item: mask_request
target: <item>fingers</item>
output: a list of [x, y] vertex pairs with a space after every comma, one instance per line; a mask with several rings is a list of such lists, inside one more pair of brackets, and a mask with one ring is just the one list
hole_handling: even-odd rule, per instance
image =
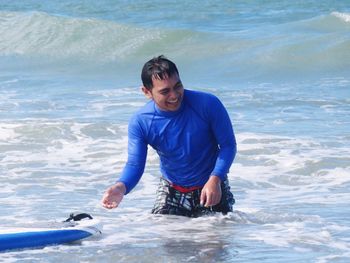
[[117, 183], [117, 184], [112, 186], [108, 189], [107, 190], [104, 195], [101, 202], [102, 206], [108, 209], [112, 209], [118, 207], [119, 203], [121, 202], [126, 191], [125, 185], [123, 184]]
[[221, 198], [221, 192], [219, 192], [212, 201], [212, 204], [210, 205], [216, 205], [220, 202]]
[[101, 203], [104, 208], [111, 209], [113, 208], [113, 202], [109, 201], [108, 195], [107, 197], [106, 194], [105, 194], [101, 202]]
[[102, 202], [102, 206], [108, 209], [112, 209], [118, 207], [119, 203], [118, 200], [118, 196], [114, 193], [112, 191], [108, 190], [103, 197]]
[[108, 197], [110, 196], [106, 194], [103, 198], [101, 204], [102, 202], [102, 206], [108, 209], [112, 209], [117, 207], [118, 206], [117, 202], [110, 200], [112, 198]]
[[116, 202], [109, 202], [105, 203], [102, 203], [102, 205], [104, 208], [111, 209], [118, 207], [117, 206]]
[[203, 189], [201, 193], [200, 200], [200, 205], [202, 206], [206, 206], [206, 200], [207, 202], [206, 195], [204, 189]]
[[206, 207], [213, 206], [219, 203], [221, 199], [222, 192], [221, 191], [220, 179], [219, 178], [215, 176], [211, 176], [207, 183], [204, 186], [201, 193], [200, 200], [200, 204], [205, 206]]
[[202, 193], [201, 191], [200, 202], [201, 205], [206, 207], [213, 206], [219, 203], [221, 199], [221, 191], [211, 191], [207, 189], [203, 188]]

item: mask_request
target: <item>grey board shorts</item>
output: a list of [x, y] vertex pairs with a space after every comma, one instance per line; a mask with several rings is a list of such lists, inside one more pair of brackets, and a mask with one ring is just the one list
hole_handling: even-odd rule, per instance
[[166, 180], [161, 177], [156, 196], [156, 200], [152, 212], [154, 214], [164, 214], [177, 215], [191, 217], [198, 217], [204, 215], [212, 214], [217, 212], [221, 212], [223, 214], [227, 214], [228, 212], [232, 212], [232, 207], [235, 202], [233, 195], [230, 190], [229, 182], [227, 178], [223, 181], [221, 183], [222, 196], [220, 201], [217, 205], [209, 207], [205, 207], [200, 205], [200, 201], [201, 189], [197, 189], [187, 193], [184, 193], [177, 190]]

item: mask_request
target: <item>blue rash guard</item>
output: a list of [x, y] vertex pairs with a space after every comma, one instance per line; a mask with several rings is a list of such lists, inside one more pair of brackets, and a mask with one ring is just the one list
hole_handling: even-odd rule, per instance
[[234, 159], [236, 152], [236, 142], [231, 122], [228, 113], [218, 98], [213, 95], [202, 92], [188, 90], [184, 90], [183, 102], [177, 111], [161, 111], [152, 99], [136, 113], [130, 120], [128, 130], [128, 160], [118, 181], [124, 183], [126, 187], [126, 195], [134, 188], [140, 179], [144, 171], [147, 154], [147, 148], [150, 144], [157, 152], [160, 158], [160, 168], [163, 177], [172, 183], [184, 187], [201, 187], [205, 184], [211, 175], [215, 175], [224, 180]]

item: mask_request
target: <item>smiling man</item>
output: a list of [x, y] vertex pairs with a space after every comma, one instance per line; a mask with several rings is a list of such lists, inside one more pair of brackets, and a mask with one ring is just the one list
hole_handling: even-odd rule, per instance
[[130, 120], [128, 132], [128, 159], [120, 177], [116, 183], [108, 188], [102, 199], [102, 205], [106, 208], [111, 209], [117, 207], [122, 200], [124, 195], [128, 194], [136, 185], [144, 172], [148, 144], [156, 150], [160, 158], [161, 177], [156, 200], [152, 213], [157, 214], [169, 214], [195, 217], [210, 213], [220, 212], [225, 214], [231, 211], [235, 200], [230, 190], [227, 174], [236, 154], [236, 142], [231, 122], [226, 110], [218, 98], [211, 94], [184, 89], [177, 67], [174, 63], [163, 56], [159, 56], [152, 59], [144, 65], [141, 76], [143, 84], [142, 91], [150, 101], [137, 112]]

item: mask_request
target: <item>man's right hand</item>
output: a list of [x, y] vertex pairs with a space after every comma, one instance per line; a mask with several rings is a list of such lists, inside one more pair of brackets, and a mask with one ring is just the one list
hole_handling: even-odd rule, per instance
[[118, 182], [114, 185], [113, 185], [107, 189], [102, 199], [102, 206], [108, 209], [112, 209], [118, 207], [118, 206], [122, 200], [126, 191], [126, 187], [125, 187], [124, 183]]

